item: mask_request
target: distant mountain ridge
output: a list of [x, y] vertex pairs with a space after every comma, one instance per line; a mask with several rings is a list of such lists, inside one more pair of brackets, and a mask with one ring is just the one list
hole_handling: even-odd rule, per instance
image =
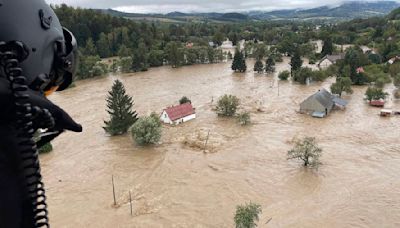
[[278, 10], [269, 12], [263, 11], [238, 12], [222, 13], [217, 13], [213, 12], [207, 13], [185, 13], [177, 11], [165, 14], [145, 14], [120, 12], [112, 9], [100, 10], [101, 12], [115, 16], [123, 17], [133, 19], [168, 19], [180, 21], [190, 20], [194, 19], [203, 20], [230, 21], [257, 20], [279, 20], [302, 19], [302, 20], [315, 19], [345, 20], [357, 18], [365, 18], [377, 16], [383, 16], [389, 13], [393, 10], [400, 7], [400, 3], [393, 1], [367, 2], [353, 1], [355, 2], [347, 2], [339, 6], [333, 7], [325, 6], [309, 9]]

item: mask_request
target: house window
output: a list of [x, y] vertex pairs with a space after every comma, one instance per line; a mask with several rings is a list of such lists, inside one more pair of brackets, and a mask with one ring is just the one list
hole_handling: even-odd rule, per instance
[[167, 114], [164, 114], [164, 117], [167, 118]]

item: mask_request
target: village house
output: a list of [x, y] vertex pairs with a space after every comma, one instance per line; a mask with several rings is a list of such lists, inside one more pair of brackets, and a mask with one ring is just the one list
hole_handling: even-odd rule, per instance
[[390, 59], [389, 59], [387, 63], [391, 65], [392, 64], [393, 64], [398, 61], [400, 61], [400, 56], [395, 56], [397, 57], [394, 57]]
[[334, 107], [344, 108], [347, 104], [347, 101], [344, 100], [337, 97], [333, 95], [325, 89], [322, 89], [317, 92], [309, 97], [300, 104], [300, 113], [303, 113], [310, 114], [314, 117], [317, 117], [322, 118], [326, 116], [331, 112]]
[[164, 123], [172, 125], [177, 125], [191, 120], [196, 118], [196, 114], [194, 109], [191, 103], [187, 103], [176, 106], [169, 107], [165, 109], [164, 109], [160, 117], [160, 120]]
[[367, 46], [363, 46], [365, 45], [361, 46], [360, 47], [364, 54], [371, 54], [369, 53], [375, 54], [374, 50], [370, 48]]
[[233, 48], [233, 44], [232, 41], [227, 40], [223, 42], [221, 46], [222, 49], [232, 49]]
[[318, 64], [318, 67], [322, 69], [327, 68], [332, 65], [336, 63], [339, 60], [344, 59], [344, 55], [342, 54], [338, 54], [340, 55], [327, 55], [323, 58], [322, 58]]

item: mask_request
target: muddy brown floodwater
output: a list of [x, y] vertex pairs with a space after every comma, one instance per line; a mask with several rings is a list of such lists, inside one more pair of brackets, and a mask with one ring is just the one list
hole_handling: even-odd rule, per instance
[[[350, 103], [345, 111], [335, 111], [324, 119], [317, 119], [297, 113], [301, 101], [322, 87], [328, 88], [334, 79], [308, 86], [280, 82], [278, 91], [277, 76], [259, 76], [249, 70], [245, 75], [231, 73], [229, 62], [220, 64], [192, 66], [175, 69], [164, 67], [151, 69], [147, 72], [102, 78], [77, 82], [77, 87], [52, 96], [52, 100], [64, 108], [85, 127], [82, 134], [66, 133], [54, 141], [54, 152], [41, 156], [42, 167], [47, 190], [51, 222], [54, 227], [200, 227], [234, 227], [233, 217], [236, 205], [251, 201], [262, 205], [263, 210], [258, 227], [400, 227], [400, 144], [399, 139], [400, 117], [382, 118], [378, 115], [379, 109], [367, 106], [363, 100], [366, 87], [355, 87], [352, 96], [344, 96]], [[138, 147], [128, 135], [119, 137], [108, 137], [102, 129], [103, 121], [107, 119], [105, 98], [113, 82], [117, 78], [123, 81], [129, 94], [133, 96], [137, 112], [142, 116], [174, 104], [184, 95], [190, 98], [197, 110], [198, 119], [176, 127], [163, 126], [162, 144], [152, 147]], [[315, 136], [323, 149], [322, 164], [317, 171], [303, 168], [299, 162], [286, 159], [287, 152], [293, 145], [292, 140], [304, 136]], [[242, 109], [251, 112], [252, 126], [241, 127], [234, 120], [218, 118], [212, 110], [212, 100], [226, 93], [238, 96], [242, 102]], [[198, 143], [210, 129], [210, 147], [204, 154]], [[113, 206], [111, 178], [114, 174], [118, 206]], [[278, 72], [288, 68], [288, 58], [277, 66]], [[134, 216], [130, 216], [129, 191], [132, 192]], [[390, 101], [392, 108], [400, 110], [400, 103]]]

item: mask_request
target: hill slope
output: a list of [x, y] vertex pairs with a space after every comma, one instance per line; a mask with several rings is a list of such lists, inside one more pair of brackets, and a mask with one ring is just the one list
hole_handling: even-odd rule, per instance
[[316, 8], [308, 9], [280, 10], [270, 12], [260, 11], [254, 11], [242, 13], [233, 12], [229, 13], [184, 13], [176, 11], [166, 14], [147, 14], [127, 13], [116, 11], [111, 9], [105, 10], [100, 10], [101, 12], [115, 16], [117, 16], [139, 20], [145, 18], [149, 20], [154, 20], [167, 19], [179, 21], [194, 20], [234, 21], [253, 20], [281, 20], [300, 19], [304, 20], [311, 19], [346, 20], [357, 18], [365, 18], [386, 15], [396, 8], [400, 7], [400, 3], [393, 1], [381, 1], [379, 2], [348, 2], [336, 7], [331, 7], [325, 6]]

